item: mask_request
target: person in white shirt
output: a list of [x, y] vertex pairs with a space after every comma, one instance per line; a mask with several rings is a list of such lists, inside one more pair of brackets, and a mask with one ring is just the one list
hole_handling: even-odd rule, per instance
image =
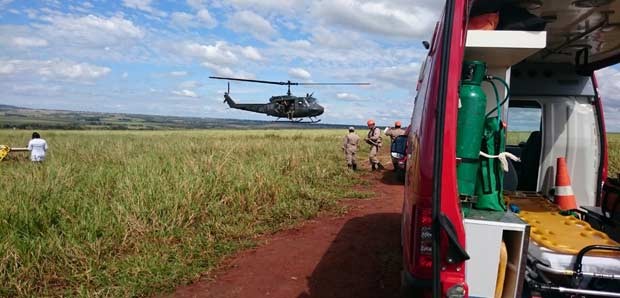
[[45, 160], [46, 152], [48, 149], [48, 145], [46, 141], [40, 137], [39, 133], [34, 132], [31, 139], [28, 144], [28, 150], [30, 151], [30, 155], [31, 161], [36, 162], [41, 162]]

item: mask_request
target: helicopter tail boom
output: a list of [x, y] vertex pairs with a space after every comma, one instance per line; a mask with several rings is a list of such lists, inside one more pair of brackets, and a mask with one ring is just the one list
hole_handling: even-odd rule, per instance
[[224, 103], [226, 103], [232, 108], [236, 108], [238, 104], [227, 94], [225, 94], [224, 97]]

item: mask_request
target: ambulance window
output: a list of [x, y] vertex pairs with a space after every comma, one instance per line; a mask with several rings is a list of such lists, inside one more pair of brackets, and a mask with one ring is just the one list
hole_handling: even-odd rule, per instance
[[528, 104], [513, 106], [511, 105], [508, 110], [508, 131], [506, 144], [514, 146], [524, 146], [530, 136], [534, 132], [541, 130], [542, 111], [540, 105], [535, 102], [529, 102]]

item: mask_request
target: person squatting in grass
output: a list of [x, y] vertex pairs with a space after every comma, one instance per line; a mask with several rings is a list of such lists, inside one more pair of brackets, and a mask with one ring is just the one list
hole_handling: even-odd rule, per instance
[[46, 152], [48, 149], [48, 145], [46, 141], [40, 137], [40, 134], [36, 132], [33, 132], [32, 137], [28, 144], [28, 149], [30, 152], [30, 158], [32, 162], [43, 162], [46, 156]]
[[357, 170], [356, 157], [356, 153], [358, 149], [358, 146], [360, 138], [355, 132], [355, 127], [349, 127], [348, 134], [344, 136], [342, 149], [343, 149], [348, 167], [353, 170]]
[[368, 135], [364, 140], [370, 145], [369, 160], [371, 164], [371, 169], [372, 171], [384, 169], [377, 157], [378, 152], [382, 144], [381, 135], [381, 131], [375, 124], [374, 120], [371, 119], [367, 121], [367, 125], [369, 129]]

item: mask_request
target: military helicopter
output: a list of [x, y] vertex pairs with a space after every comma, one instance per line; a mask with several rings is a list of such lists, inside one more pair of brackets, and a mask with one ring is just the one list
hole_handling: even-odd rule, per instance
[[248, 111], [265, 114], [279, 118], [275, 121], [285, 118], [293, 122], [301, 122], [307, 117], [310, 123], [316, 123], [322, 121], [316, 118], [324, 113], [324, 107], [318, 104], [317, 99], [313, 97], [313, 93], [307, 94], [303, 97], [293, 96], [290, 89], [291, 85], [369, 85], [369, 83], [303, 83], [287, 81], [282, 82], [224, 77], [210, 76], [211, 79], [217, 79], [238, 81], [267, 84], [282, 85], [286, 85], [288, 90], [286, 95], [273, 96], [269, 99], [269, 103], [259, 104], [250, 104], [236, 103], [230, 96], [230, 82], [228, 82], [228, 88], [224, 95], [224, 103], [228, 104], [230, 108], [238, 109]]

